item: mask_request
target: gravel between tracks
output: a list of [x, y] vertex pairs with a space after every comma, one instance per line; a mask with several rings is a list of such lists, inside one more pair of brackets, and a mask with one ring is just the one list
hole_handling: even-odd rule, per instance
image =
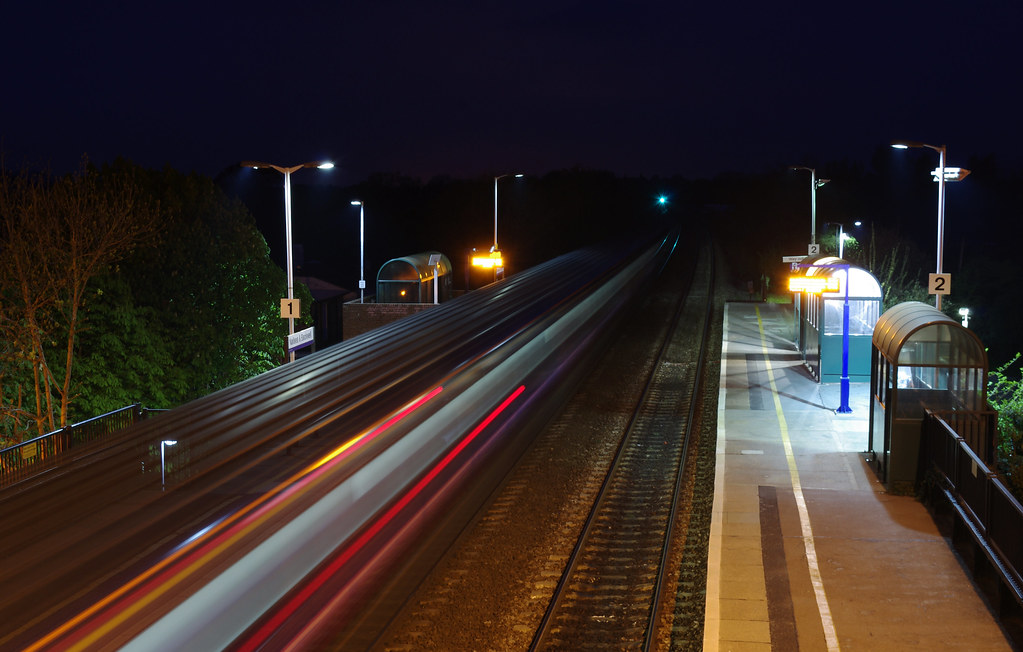
[[[417, 650], [527, 650], [611, 456], [650, 369], [652, 353], [672, 305], [671, 269], [653, 292], [633, 311], [608, 349], [563, 410], [524, 455], [474, 521], [418, 589], [374, 649], [392, 651]], [[713, 495], [716, 424], [717, 373], [709, 373], [706, 381], [704, 422], [696, 455], [692, 508], [685, 534], [677, 540], [678, 592], [673, 618], [671, 649], [699, 650], [702, 645], [706, 555]], [[720, 368], [721, 300], [716, 298], [708, 369]]]

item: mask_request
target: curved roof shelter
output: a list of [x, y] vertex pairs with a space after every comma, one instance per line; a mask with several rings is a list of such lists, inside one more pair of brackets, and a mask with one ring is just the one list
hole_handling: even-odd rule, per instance
[[452, 268], [449, 259], [438, 251], [427, 251], [389, 260], [381, 267], [377, 275], [377, 303], [432, 303], [435, 295], [434, 283], [438, 281], [437, 294], [439, 302], [451, 299], [451, 278]]
[[833, 280], [837, 290], [818, 292], [800, 291], [795, 302], [797, 345], [811, 374], [820, 382], [835, 382], [841, 380], [843, 365], [844, 316], [848, 297], [849, 330], [848, 369], [850, 378], [858, 382], [868, 381], [870, 372], [870, 339], [881, 310], [882, 289], [875, 277], [866, 270], [834, 256], [815, 256], [802, 259], [798, 276]]
[[[820, 276], [838, 277], [844, 281], [848, 269], [848, 295], [851, 299], [882, 298], [882, 290], [880, 284], [870, 272], [843, 259], [831, 256], [807, 259], [804, 264], [810, 265], [806, 270], [805, 275], [809, 277]], [[821, 293], [825, 299], [844, 298], [846, 293], [844, 283], [838, 291]]]
[[984, 347], [977, 336], [958, 322], [932, 306], [918, 302], [906, 302], [890, 309], [880, 317], [874, 330], [873, 345], [886, 360], [901, 365], [976, 367], [987, 369], [987, 359]]
[[[974, 333], [933, 306], [919, 302], [906, 302], [889, 309], [878, 320], [872, 337], [871, 394], [869, 429], [869, 446], [876, 472], [891, 491], [912, 491], [916, 484], [922, 427], [927, 411], [951, 416], [946, 421], [966, 424], [970, 417], [988, 411], [986, 394], [988, 369], [987, 355], [981, 342]], [[960, 433], [983, 459], [987, 459], [992, 441], [986, 427], [972, 426], [969, 432]]]
[[430, 264], [430, 260], [434, 255], [439, 256], [440, 274], [450, 273], [451, 269], [449, 259], [439, 252], [433, 251], [427, 251], [393, 259], [385, 263], [378, 272], [378, 279], [393, 280], [407, 280], [422, 281], [433, 277], [435, 270], [435, 266]]

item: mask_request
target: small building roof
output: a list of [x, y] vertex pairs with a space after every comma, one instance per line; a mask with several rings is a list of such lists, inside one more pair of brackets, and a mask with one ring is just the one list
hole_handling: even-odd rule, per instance
[[433, 278], [436, 271], [435, 266], [430, 264], [431, 259], [438, 261], [440, 275], [443, 276], [451, 273], [451, 265], [449, 259], [438, 251], [428, 251], [388, 260], [380, 269], [377, 276], [378, 281], [415, 281], [420, 282]]
[[346, 296], [355, 294], [345, 288], [338, 286], [320, 278], [308, 276], [296, 276], [295, 280], [304, 284], [308, 287], [312, 296], [316, 300], [322, 300], [338, 296]]
[[[846, 260], [833, 256], [806, 257], [800, 264], [804, 268], [806, 277], [820, 277], [825, 276], [845, 278], [848, 268], [848, 296], [858, 298], [881, 298], [882, 292], [880, 284], [872, 274], [866, 270], [850, 263]], [[825, 298], [844, 298], [846, 291], [843, 286], [838, 292], [825, 292], [821, 294]]]
[[[982, 344], [974, 333], [933, 306], [919, 302], [906, 302], [892, 307], [880, 317], [874, 329], [872, 339], [873, 345], [888, 360], [893, 363], [938, 366], [979, 367], [987, 369], [987, 357]], [[911, 344], [923, 346], [906, 346]]]

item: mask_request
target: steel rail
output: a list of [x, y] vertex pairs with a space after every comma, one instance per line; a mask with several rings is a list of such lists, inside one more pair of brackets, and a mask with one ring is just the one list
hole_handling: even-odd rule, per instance
[[653, 591], [654, 599], [645, 638], [643, 649], [648, 651], [655, 640], [660, 617], [660, 613], [670, 556], [675, 540], [675, 524], [677, 520], [680, 506], [680, 499], [686, 475], [685, 470], [689, 457], [689, 446], [694, 425], [696, 421], [700, 394], [703, 390], [705, 374], [704, 369], [707, 356], [709, 335], [714, 303], [714, 290], [716, 283], [716, 266], [713, 245], [709, 249], [710, 255], [709, 278], [707, 286], [707, 298], [700, 341], [701, 345], [696, 366], [697, 372], [686, 421], [686, 433], [681, 458], [682, 462], [677, 476], [669, 518], [669, 525], [660, 563], [660, 569]]
[[[676, 305], [667, 334], [659, 345], [639, 399], [632, 413], [575, 544], [529, 647], [530, 652], [541, 649], [549, 639], [555, 615], [561, 607], [569, 587], [569, 582], [579, 564], [580, 558], [593, 532], [613, 481], [619, 472], [642, 413], [654, 390], [655, 378], [678, 329], [688, 296], [692, 294], [691, 288]], [[672, 531], [678, 514], [680, 490], [685, 479], [684, 472], [689, 441], [696, 416], [697, 399], [702, 387], [702, 369], [706, 359], [707, 342], [712, 312], [714, 275], [713, 251], [710, 247], [710, 271], [698, 359], [696, 381], [693, 385], [686, 423], [681, 455], [659, 563], [659, 568], [653, 590], [650, 611], [642, 648], [648, 651], [653, 643], [660, 614], [659, 609], [673, 540]]]

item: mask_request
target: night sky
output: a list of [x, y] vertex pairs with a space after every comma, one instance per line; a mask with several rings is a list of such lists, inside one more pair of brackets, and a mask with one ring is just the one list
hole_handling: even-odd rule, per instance
[[1004, 169], [1019, 170], [1023, 159], [1023, 86], [1021, 82], [1023, 2], [975, 2], [650, 2], [428, 2], [396, 0], [365, 2], [52, 3], [45, 1], [7, 3], [2, 20], [3, 90], [0, 105], [0, 145], [7, 167], [42, 166], [59, 173], [74, 169], [83, 154], [100, 163], [121, 156], [153, 169], [166, 165], [211, 176], [247, 158], [286, 166], [326, 157], [338, 163], [329, 183], [355, 184], [375, 172], [399, 173], [426, 181], [438, 175], [469, 177], [517, 171], [535, 174], [576, 166], [628, 175], [709, 178], [728, 171], [757, 173], [785, 165], [814, 165], [847, 159], [867, 163], [877, 148], [901, 137], [949, 147], [949, 165], [967, 165], [970, 156], [993, 156]]

